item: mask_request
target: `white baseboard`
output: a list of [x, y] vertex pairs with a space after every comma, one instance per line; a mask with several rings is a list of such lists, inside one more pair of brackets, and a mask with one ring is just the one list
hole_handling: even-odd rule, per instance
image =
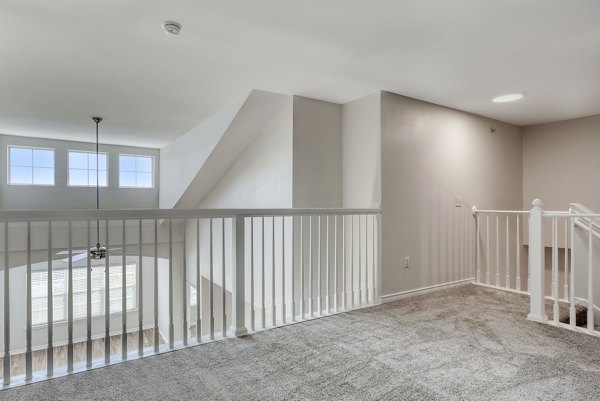
[[444, 283], [430, 286], [411, 290], [409, 290], [391, 294], [382, 295], [381, 299], [383, 303], [391, 302], [404, 299], [410, 298], [415, 296], [422, 295], [441, 290], [463, 285], [468, 283], [472, 283], [476, 280], [474, 277], [447, 283]]

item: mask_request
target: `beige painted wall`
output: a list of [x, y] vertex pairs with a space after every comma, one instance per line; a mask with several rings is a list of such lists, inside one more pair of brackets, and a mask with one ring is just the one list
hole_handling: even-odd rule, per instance
[[547, 210], [566, 210], [571, 202], [581, 203], [596, 212], [600, 212], [600, 188], [598, 184], [598, 174], [600, 170], [600, 158], [598, 154], [600, 147], [600, 115], [547, 124], [525, 127], [523, 131], [523, 206], [526, 210], [531, 208], [531, 201], [535, 198], [542, 199]]
[[298, 96], [293, 97], [293, 199], [292, 204], [294, 208], [317, 208], [342, 207], [342, 106], [336, 104]]
[[[382, 269], [383, 295], [474, 277], [474, 220], [471, 213], [471, 205], [491, 209], [520, 209], [522, 202], [522, 140], [520, 128], [478, 116], [383, 91], [381, 99], [381, 126], [383, 241]], [[456, 196], [462, 197], [463, 207], [455, 207]], [[405, 256], [410, 257], [410, 268], [404, 269]], [[494, 133], [489, 132], [491, 125], [497, 129]]]

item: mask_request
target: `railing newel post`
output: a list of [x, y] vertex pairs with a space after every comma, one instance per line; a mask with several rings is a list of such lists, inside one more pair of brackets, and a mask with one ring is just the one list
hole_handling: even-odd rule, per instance
[[545, 294], [544, 289], [545, 285], [544, 240], [543, 226], [544, 210], [544, 203], [539, 199], [535, 199], [532, 203], [529, 226], [529, 267], [531, 284], [529, 289], [530, 295], [530, 312], [527, 319], [543, 323], [547, 322], [547, 318], [545, 308]]

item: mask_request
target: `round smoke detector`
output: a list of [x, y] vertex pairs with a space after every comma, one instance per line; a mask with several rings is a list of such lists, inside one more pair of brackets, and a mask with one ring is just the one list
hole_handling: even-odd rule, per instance
[[177, 35], [179, 34], [181, 29], [182, 29], [182, 25], [176, 22], [172, 21], [167, 21], [162, 24], [163, 29], [167, 35]]

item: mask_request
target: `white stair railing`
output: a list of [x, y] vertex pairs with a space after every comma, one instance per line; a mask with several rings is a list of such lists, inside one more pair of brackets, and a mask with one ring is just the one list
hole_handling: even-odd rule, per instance
[[522, 261], [523, 254], [522, 231], [528, 223], [529, 211], [505, 210], [480, 210], [474, 207], [473, 212], [475, 217], [476, 229], [476, 283], [492, 287], [526, 293], [527, 289], [522, 283], [524, 276], [528, 272], [526, 263]]
[[[530, 248], [529, 253], [529, 264], [532, 279], [530, 311], [529, 319], [589, 333], [595, 335], [600, 335], [595, 329], [595, 323], [598, 311], [598, 294], [595, 294], [595, 284], [596, 276], [594, 255], [598, 252], [600, 235], [600, 214], [594, 213], [577, 204], [572, 204], [569, 211], [565, 212], [544, 210], [542, 202], [537, 198], [533, 203], [529, 235]], [[547, 243], [543, 239], [549, 227], [551, 235], [550, 245], [551, 251], [551, 284], [552, 318], [548, 319], [544, 302], [546, 298], [544, 290], [546, 265], [544, 256]], [[578, 304], [587, 307], [587, 323], [585, 328], [578, 328], [576, 314]], [[560, 302], [569, 303], [569, 324], [560, 323]], [[564, 248], [563, 277], [564, 299], [560, 298], [560, 265], [559, 248]], [[560, 238], [561, 227], [564, 227], [564, 239]]]
[[[380, 303], [381, 257], [381, 213], [375, 209], [205, 209], [199, 210], [0, 211], [0, 228], [2, 312], [2, 367], [3, 388], [71, 373], [250, 332]], [[106, 247], [107, 257], [100, 260], [91, 260], [88, 250], [98, 242]]]

